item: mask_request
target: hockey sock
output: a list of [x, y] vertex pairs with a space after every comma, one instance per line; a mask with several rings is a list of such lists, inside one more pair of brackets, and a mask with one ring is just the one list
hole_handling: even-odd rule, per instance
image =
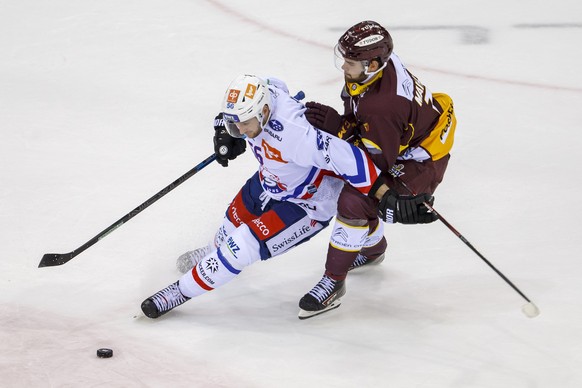
[[368, 235], [369, 228], [367, 220], [348, 220], [337, 217], [334, 226], [330, 240], [328, 250], [326, 264], [326, 274], [335, 280], [341, 280], [345, 279], [349, 268], [362, 248]]
[[211, 251], [190, 271], [183, 275], [180, 279], [180, 289], [184, 295], [191, 298], [212, 290], [229, 282], [241, 272], [243, 268], [251, 264], [260, 258], [259, 248], [259, 244], [246, 225], [242, 226], [234, 230], [231, 235], [219, 249]]

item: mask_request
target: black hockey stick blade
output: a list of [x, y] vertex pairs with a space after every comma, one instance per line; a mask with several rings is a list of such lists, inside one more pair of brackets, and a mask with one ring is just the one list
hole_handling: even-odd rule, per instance
[[72, 252], [71, 253], [61, 254], [52, 253], [44, 254], [38, 266], [38, 268], [54, 266], [58, 266], [66, 263], [71, 260], [74, 256]]

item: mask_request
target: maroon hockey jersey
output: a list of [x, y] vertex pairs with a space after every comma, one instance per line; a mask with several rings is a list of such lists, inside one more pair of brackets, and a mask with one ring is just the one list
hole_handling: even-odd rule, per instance
[[373, 78], [365, 84], [347, 83], [342, 92], [345, 111], [345, 121], [339, 136], [345, 138], [351, 133], [350, 128], [358, 127], [360, 134], [359, 145], [367, 150], [375, 164], [383, 171], [389, 171], [397, 160], [415, 160], [421, 162], [425, 160], [437, 160], [447, 155], [452, 147], [456, 122], [450, 97], [445, 94], [432, 94], [413, 74], [408, 71], [396, 55], [392, 54], [386, 67]]

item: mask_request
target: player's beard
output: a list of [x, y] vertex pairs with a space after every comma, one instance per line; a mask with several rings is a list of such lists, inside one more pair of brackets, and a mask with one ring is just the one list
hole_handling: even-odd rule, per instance
[[346, 83], [359, 83], [363, 82], [366, 78], [366, 76], [362, 71], [357, 77], [353, 77], [346, 73], [344, 73], [344, 79]]

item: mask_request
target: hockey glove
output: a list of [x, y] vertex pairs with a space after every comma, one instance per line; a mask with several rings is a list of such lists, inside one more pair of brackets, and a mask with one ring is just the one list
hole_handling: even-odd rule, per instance
[[378, 213], [381, 219], [388, 223], [417, 224], [421, 224], [430, 223], [435, 221], [439, 218], [424, 205], [424, 201], [433, 206], [434, 198], [428, 194], [422, 194], [414, 196], [401, 196], [392, 190], [388, 190], [381, 199], [378, 208]]
[[342, 126], [342, 117], [336, 110], [331, 107], [314, 102], [308, 102], [305, 104], [306, 108], [305, 115], [308, 121], [311, 125], [335, 136], [337, 136]]
[[214, 123], [215, 134], [213, 139], [214, 143], [214, 149], [216, 156], [216, 161], [226, 168], [229, 160], [234, 160], [236, 157], [245, 152], [246, 148], [246, 141], [242, 138], [236, 138], [231, 136], [224, 125], [223, 114], [219, 113], [215, 118]]

